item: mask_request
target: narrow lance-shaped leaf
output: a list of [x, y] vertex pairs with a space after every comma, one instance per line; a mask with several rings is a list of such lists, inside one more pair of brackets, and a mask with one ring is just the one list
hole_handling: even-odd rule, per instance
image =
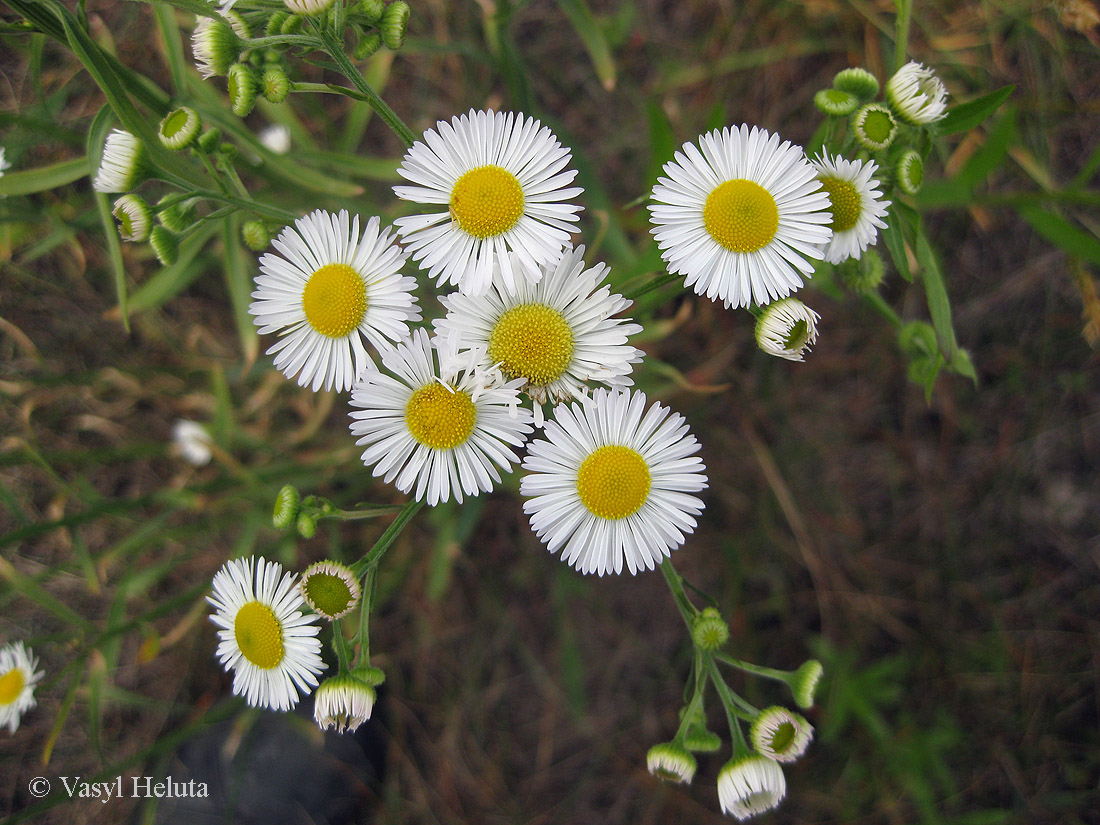
[[950, 109], [944, 117], [933, 125], [934, 131], [939, 135], [947, 135], [969, 130], [980, 124], [996, 111], [1007, 99], [1014, 90], [1016, 86], [1009, 85], [970, 101], [958, 105]]

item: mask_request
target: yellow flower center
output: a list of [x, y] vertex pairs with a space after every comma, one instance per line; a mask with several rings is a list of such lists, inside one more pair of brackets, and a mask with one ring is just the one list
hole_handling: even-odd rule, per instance
[[25, 678], [22, 671], [17, 666], [0, 677], [0, 706], [10, 705], [19, 697], [25, 685]]
[[251, 601], [238, 610], [234, 623], [235, 638], [238, 646], [247, 660], [258, 667], [264, 669], [274, 668], [282, 661], [284, 653], [282, 626], [270, 607], [257, 601]]
[[453, 186], [449, 203], [449, 210], [452, 217], [462, 230], [479, 239], [500, 235], [512, 228], [523, 214], [524, 196], [522, 188], [516, 177], [505, 169], [495, 165], [486, 165], [471, 170], [462, 175]]
[[472, 433], [476, 420], [476, 409], [469, 394], [460, 390], [454, 390], [437, 383], [431, 383], [420, 388], [413, 393], [405, 408], [406, 425], [414, 439], [425, 446], [438, 450], [451, 449], [464, 443]]
[[861, 213], [861, 200], [860, 195], [852, 182], [834, 177], [828, 176], [819, 179], [822, 188], [829, 196], [833, 219], [830, 227], [836, 232], [847, 231], [855, 226]]
[[710, 235], [723, 247], [733, 252], [744, 253], [755, 251], [767, 245], [777, 232], [779, 218], [777, 205], [771, 193], [756, 182], [746, 179], [735, 179], [720, 184], [708, 196], [703, 209], [704, 224]]
[[344, 338], [360, 325], [367, 308], [366, 290], [363, 278], [350, 264], [334, 263], [325, 265], [313, 273], [307, 282], [302, 295], [303, 310], [311, 327], [320, 334], [330, 338]]
[[597, 448], [583, 461], [578, 471], [576, 486], [580, 500], [589, 511], [601, 518], [614, 520], [627, 517], [638, 511], [647, 499], [651, 484], [651, 478], [648, 466], [640, 454], [631, 448], [617, 445], [610, 445]]
[[354, 595], [348, 585], [341, 576], [335, 574], [322, 572], [315, 572], [308, 575], [303, 584], [303, 589], [311, 605], [323, 615], [330, 617], [338, 616], [347, 610], [353, 599]]
[[561, 377], [571, 362], [574, 350], [573, 332], [560, 312], [544, 304], [530, 303], [511, 308], [500, 317], [490, 333], [488, 353], [493, 363], [500, 363], [503, 371], [510, 379], [524, 377], [533, 385], [544, 386]]

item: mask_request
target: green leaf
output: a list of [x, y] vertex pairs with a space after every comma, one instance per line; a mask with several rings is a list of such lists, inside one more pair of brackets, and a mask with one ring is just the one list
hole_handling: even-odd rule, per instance
[[172, 80], [172, 86], [177, 94], [182, 94], [186, 88], [187, 69], [188, 63], [185, 57], [181, 35], [175, 12], [171, 7], [159, 1], [153, 4], [153, 10], [164, 47], [165, 59], [168, 64]]
[[976, 386], [978, 382], [978, 377], [969, 353], [963, 347], [956, 350], [955, 357], [948, 366], [955, 373], [971, 379]]
[[125, 278], [126, 272], [121, 250], [120, 240], [112, 213], [111, 204], [106, 195], [100, 192], [94, 192], [94, 198], [103, 228], [108, 252], [111, 260], [113, 277], [118, 303], [119, 311], [124, 330], [129, 333], [129, 320], [128, 295]]
[[918, 261], [922, 267], [921, 274], [925, 288], [929, 309], [939, 348], [946, 362], [951, 364], [955, 359], [958, 348], [952, 324], [950, 304], [943, 276], [934, 252], [928, 242], [922, 228], [918, 228], [915, 253]]
[[983, 146], [973, 154], [956, 176], [956, 180], [971, 190], [984, 180], [1005, 159], [1009, 147], [1017, 135], [1016, 113], [1014, 108], [1010, 108], [988, 133]]
[[646, 110], [649, 133], [650, 155], [647, 179], [650, 189], [657, 180], [664, 164], [672, 159], [677, 148], [677, 144], [672, 126], [665, 112], [656, 101], [647, 101]]
[[0, 179], [0, 196], [25, 195], [53, 189], [66, 185], [90, 174], [90, 165], [87, 156], [64, 161], [42, 167], [4, 174]]
[[1006, 101], [1016, 86], [1009, 85], [970, 101], [958, 105], [950, 109], [943, 119], [933, 124], [930, 130], [941, 136], [953, 134], [971, 129], [983, 122]]
[[606, 90], [610, 91], [614, 89], [616, 82], [616, 66], [603, 32], [593, 15], [585, 0], [557, 0], [559, 6], [577, 32], [589, 55], [601, 83]]
[[1070, 254], [1096, 265], [1100, 265], [1100, 239], [1079, 229], [1059, 215], [1042, 209], [1036, 206], [1021, 206], [1016, 208], [1021, 217], [1042, 237]]
[[187, 287], [206, 269], [202, 262], [195, 262], [195, 258], [217, 230], [219, 224], [209, 221], [181, 242], [177, 259], [173, 264], [158, 271], [130, 296], [130, 312], [135, 313], [157, 308]]

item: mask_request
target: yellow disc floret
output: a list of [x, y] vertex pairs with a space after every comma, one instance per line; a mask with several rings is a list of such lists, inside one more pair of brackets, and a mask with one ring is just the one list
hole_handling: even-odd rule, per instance
[[21, 669], [15, 668], [0, 676], [0, 706], [11, 704], [19, 697], [25, 685], [25, 677]]
[[533, 385], [544, 386], [553, 382], [563, 375], [571, 362], [574, 350], [574, 335], [562, 313], [544, 304], [528, 303], [511, 308], [498, 319], [490, 332], [488, 352], [491, 361], [499, 364], [509, 379], [523, 377]]
[[405, 408], [405, 421], [410, 433], [416, 441], [430, 448], [440, 450], [451, 449], [464, 443], [473, 431], [476, 420], [476, 409], [469, 394], [461, 390], [455, 390], [438, 383], [433, 383], [421, 387], [412, 394]]
[[496, 165], [485, 165], [468, 171], [457, 180], [452, 189], [449, 204], [450, 215], [462, 230], [475, 237], [481, 239], [500, 235], [512, 228], [523, 214], [524, 198], [522, 187], [513, 174]]
[[628, 447], [617, 445], [599, 447], [583, 461], [578, 471], [576, 486], [580, 500], [589, 511], [601, 518], [613, 520], [627, 517], [638, 511], [646, 501], [651, 485], [651, 477], [647, 463], [638, 452]]
[[234, 631], [237, 644], [245, 658], [257, 667], [264, 669], [274, 668], [282, 661], [284, 652], [282, 626], [270, 607], [258, 601], [253, 601], [244, 605], [238, 610], [234, 623]]
[[332, 263], [323, 266], [314, 272], [307, 282], [302, 295], [302, 305], [308, 322], [315, 331], [329, 338], [344, 338], [359, 326], [367, 309], [365, 282], [359, 272], [349, 265], [340, 263]]
[[857, 223], [861, 210], [861, 196], [851, 181], [827, 176], [818, 179], [822, 188], [829, 195], [833, 219], [831, 225], [834, 232], [841, 232], [853, 228]]
[[755, 251], [764, 247], [773, 239], [778, 228], [779, 214], [775, 199], [767, 189], [755, 182], [747, 179], [735, 179], [720, 184], [708, 196], [703, 209], [704, 225], [708, 232], [721, 246], [733, 252], [744, 253]]

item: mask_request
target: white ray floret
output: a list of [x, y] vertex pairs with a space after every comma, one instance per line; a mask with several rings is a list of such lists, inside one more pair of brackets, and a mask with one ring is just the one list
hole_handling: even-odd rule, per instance
[[305, 606], [295, 574], [283, 571], [282, 565], [259, 558], [229, 560], [213, 577], [213, 595], [206, 598], [215, 609], [211, 619], [218, 627], [219, 642], [216, 655], [227, 671], [233, 670], [233, 693], [244, 697], [248, 705], [288, 711], [298, 703], [299, 693], [308, 694], [318, 683], [317, 676], [325, 667], [320, 655], [319, 627], [314, 616], [304, 613]]
[[699, 146], [687, 142], [666, 165], [653, 191], [652, 230], [671, 273], [685, 275], [685, 284], [699, 294], [731, 306], [764, 305], [800, 288], [830, 237], [828, 199], [815, 179], [815, 171], [800, 148], [761, 128], [744, 126], [713, 131], [699, 138]]
[[830, 157], [826, 152], [812, 164], [817, 171], [819, 182], [829, 196], [833, 235], [824, 250], [825, 261], [835, 264], [850, 258], [860, 259], [863, 251], [876, 242], [878, 230], [887, 228], [884, 218], [892, 202], [883, 199], [879, 181], [873, 177], [878, 170], [875, 161], [851, 161], [838, 157]]
[[531, 430], [531, 412], [518, 406], [518, 392], [524, 380], [502, 382], [498, 374], [485, 375], [476, 365], [483, 359], [474, 351], [457, 360], [453, 352], [441, 352], [423, 329], [416, 329], [411, 338], [382, 354], [382, 369], [370, 368], [352, 391], [351, 432], [365, 449], [361, 457], [374, 474], [431, 505], [491, 491], [501, 480], [499, 469], [507, 472], [520, 460], [512, 448], [521, 448]]
[[554, 420], [546, 422], [545, 439], [532, 440], [523, 466], [527, 473], [521, 481], [521, 494], [528, 497], [523, 510], [530, 515], [532, 528], [548, 549], [583, 573], [621, 573], [624, 567], [632, 573], [652, 568], [682, 544], [696, 526], [695, 516], [703, 511], [703, 502], [693, 495], [708, 486], [703, 463], [695, 454], [700, 446], [682, 418], [657, 402], [646, 409], [646, 396], [640, 392], [598, 389], [590, 396], [555, 408]]
[[34, 689], [45, 673], [37, 670], [38, 660], [21, 640], [6, 645], [0, 648], [0, 727], [7, 726], [10, 733], [15, 733], [19, 726], [23, 714], [35, 706]]
[[310, 385], [314, 392], [321, 388], [349, 389], [372, 362], [366, 346], [367, 341], [380, 351], [408, 334], [409, 324], [421, 317], [413, 294], [416, 279], [399, 275], [406, 258], [387, 230], [380, 231], [378, 217], [369, 218], [360, 237], [358, 216], [350, 217], [345, 209], [334, 215], [318, 209], [285, 228], [272, 244], [281, 255], [266, 253], [259, 259], [260, 270], [250, 309], [261, 334], [278, 333], [281, 339], [266, 352], [275, 355], [275, 366], [303, 386]]
[[550, 264], [570, 241], [581, 206], [564, 202], [582, 193], [582, 188], [569, 186], [577, 172], [568, 168], [571, 156], [549, 129], [536, 120], [519, 114], [472, 110], [466, 115], [439, 122], [406, 152], [398, 173], [412, 184], [393, 187], [398, 198], [444, 207], [440, 212], [398, 218], [394, 225], [421, 268], [440, 283], [456, 284], [463, 294], [480, 295], [488, 290], [497, 265], [509, 290], [520, 280], [537, 281], [541, 275], [540, 267]]
[[765, 308], [757, 321], [755, 333], [758, 346], [765, 352], [771, 355], [793, 361], [803, 361], [805, 355], [816, 342], [818, 337], [817, 323], [820, 319], [819, 315], [796, 298], [785, 298], [770, 304]]
[[885, 93], [888, 101], [902, 119], [914, 125], [925, 125], [942, 119], [946, 114], [947, 89], [934, 71], [917, 62], [911, 61], [897, 71], [886, 84]]
[[541, 403], [555, 403], [588, 393], [587, 381], [600, 382], [616, 388], [632, 384], [629, 374], [644, 353], [628, 343], [628, 336], [642, 332], [642, 327], [629, 319], [614, 317], [632, 304], [602, 283], [610, 270], [604, 263], [585, 269], [583, 245], [564, 252], [558, 260], [543, 268], [543, 278], [533, 283], [521, 279], [511, 292], [498, 276], [487, 294], [475, 297], [454, 293], [441, 299], [448, 315], [434, 324], [438, 335], [454, 337], [458, 351], [477, 350], [482, 354], [480, 366], [487, 371], [496, 365], [507, 380], [525, 378], [524, 390], [535, 400], [536, 423], [541, 423]]

